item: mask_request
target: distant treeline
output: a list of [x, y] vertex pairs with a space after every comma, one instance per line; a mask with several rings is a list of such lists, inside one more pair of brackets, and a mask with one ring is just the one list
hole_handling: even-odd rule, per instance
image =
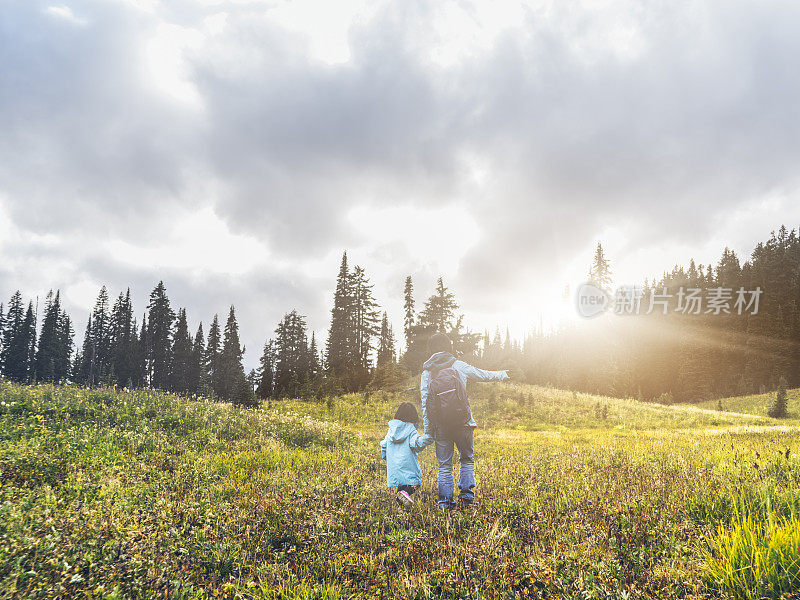
[[[666, 402], [693, 402], [710, 398], [761, 392], [776, 389], [782, 377], [793, 387], [800, 387], [800, 239], [796, 231], [783, 227], [757, 246], [743, 265], [734, 252], [726, 248], [716, 265], [697, 265], [692, 260], [687, 267], [676, 267], [656, 281], [641, 284], [640, 314], [610, 315], [559, 327], [554, 333], [535, 332], [519, 346], [509, 339], [502, 343], [498, 332], [491, 341], [485, 334], [481, 362], [487, 368], [514, 366], [527, 381], [582, 391]], [[605, 288], [610, 283], [610, 266], [599, 247], [588, 279]], [[688, 303], [689, 290], [702, 290], [708, 296], [728, 295], [728, 302], [719, 310], [707, 303], [696, 311]], [[757, 288], [760, 292], [757, 314], [753, 314], [755, 306], [737, 306], [741, 289], [748, 304]], [[648, 314], [652, 299], [655, 308]]]
[[258, 369], [245, 374], [242, 362], [244, 350], [240, 344], [239, 327], [232, 305], [223, 331], [215, 314], [206, 337], [202, 322], [193, 336], [189, 331], [186, 308], [173, 309], [162, 281], [154, 288], [140, 323], [136, 320], [129, 288], [111, 304], [106, 286], [102, 287], [88, 321], [82, 344], [76, 349], [72, 321], [62, 308], [60, 291], [50, 292], [41, 311], [30, 301], [26, 303], [19, 291], [13, 294], [6, 308], [0, 303], [0, 375], [17, 382], [47, 382], [162, 389], [189, 396], [196, 395], [227, 400], [242, 405], [253, 405], [257, 399], [292, 397], [318, 397], [368, 388], [397, 388], [406, 376], [405, 363], [415, 372], [426, 357], [427, 338], [435, 331], [444, 330], [452, 335], [458, 348], [474, 356], [480, 336], [465, 331], [454, 297], [439, 278], [436, 290], [419, 314], [415, 313], [411, 277], [406, 280], [405, 352], [401, 365], [398, 361], [395, 338], [386, 313], [380, 311], [363, 267], [349, 267], [345, 252], [339, 270], [327, 342], [321, 350], [313, 332], [309, 338], [305, 318], [294, 309], [285, 315], [265, 344]]
[[[486, 368], [512, 368], [518, 380], [596, 393], [666, 401], [688, 401], [774, 389], [783, 376], [791, 386], [800, 386], [800, 238], [783, 227], [766, 242], [759, 244], [744, 264], [727, 248], [716, 266], [688, 264], [640, 286], [640, 315], [610, 316], [562, 325], [552, 332], [535, 331], [520, 343], [496, 330], [494, 336], [467, 331], [453, 293], [439, 279], [432, 295], [417, 312], [411, 276], [405, 279], [403, 336], [405, 351], [398, 357], [396, 338], [385, 311], [380, 310], [364, 268], [350, 265], [345, 252], [339, 269], [326, 344], [321, 349], [314, 334], [309, 335], [304, 317], [295, 310], [287, 312], [263, 347], [259, 368], [245, 375], [236, 313], [232, 306], [223, 331], [215, 314], [206, 338], [202, 322], [193, 336], [189, 331], [186, 309], [172, 310], [163, 282], [154, 288], [140, 324], [135, 317], [129, 290], [119, 295], [112, 306], [104, 286], [90, 315], [83, 341], [76, 352], [71, 318], [62, 310], [59, 291], [49, 293], [39, 319], [35, 305], [16, 292], [5, 308], [0, 303], [0, 375], [18, 382], [70, 382], [79, 384], [158, 388], [186, 395], [203, 395], [250, 406], [259, 399], [289, 397], [321, 397], [346, 392], [400, 387], [408, 374], [417, 374], [427, 355], [427, 339], [437, 330], [450, 334], [457, 353]], [[703, 290], [723, 288], [732, 292], [729, 312], [688, 314], [680, 309], [679, 288]], [[611, 267], [599, 245], [587, 280], [610, 291]], [[762, 291], [757, 312], [733, 310], [738, 289]], [[657, 301], [655, 311], [647, 311], [652, 299]]]
[[241, 404], [253, 403], [253, 393], [242, 366], [242, 356], [235, 310], [231, 306], [224, 332], [220, 327], [217, 315], [213, 317], [206, 344], [202, 322], [193, 338], [189, 332], [186, 309], [172, 310], [163, 282], [159, 283], [152, 292], [140, 326], [135, 318], [129, 290], [119, 295], [112, 307], [106, 287], [102, 287], [88, 320], [82, 346], [74, 353], [74, 333], [71, 320], [61, 307], [60, 292], [49, 292], [42, 313], [41, 327], [37, 330], [37, 315], [32, 301], [25, 306], [19, 290], [12, 296], [6, 312], [0, 304], [0, 371], [4, 377], [17, 382], [70, 382], [88, 386], [103, 385], [157, 388], [188, 395], [197, 394], [228, 399]]

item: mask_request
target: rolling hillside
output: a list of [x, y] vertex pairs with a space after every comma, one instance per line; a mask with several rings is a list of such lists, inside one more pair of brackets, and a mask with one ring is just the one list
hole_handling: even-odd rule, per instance
[[[768, 410], [775, 397], [775, 392], [770, 393], [724, 398], [720, 400], [710, 400], [699, 404], [696, 406], [716, 410], [720, 404], [723, 409], [723, 414], [730, 412], [736, 412], [767, 417]], [[780, 422], [787, 424], [800, 424], [800, 389], [791, 389], [787, 391], [788, 409], [788, 419], [781, 419]]]
[[759, 583], [747, 579], [749, 557], [735, 546], [745, 518], [762, 542], [779, 546], [783, 554], [767, 553], [766, 563], [782, 555], [790, 565], [800, 554], [792, 544], [800, 528], [786, 520], [800, 508], [800, 460], [793, 446], [797, 435], [772, 426], [773, 421], [757, 415], [722, 413], [694, 407], [665, 407], [530, 386], [497, 384], [471, 390], [478, 428], [476, 440], [477, 506], [447, 515], [436, 511], [435, 458], [432, 449], [421, 453], [424, 481], [412, 511], [399, 511], [385, 485], [385, 469], [376, 445], [402, 395], [343, 396], [322, 404], [287, 400], [259, 409], [235, 409], [227, 405], [185, 400], [158, 392], [41, 386], [22, 387], [0, 382], [0, 597], [165, 598], [436, 598], [440, 597], [589, 598], [697, 598], [729, 595], [778, 597], [800, 581], [795, 570], [771, 563], [773, 575]]

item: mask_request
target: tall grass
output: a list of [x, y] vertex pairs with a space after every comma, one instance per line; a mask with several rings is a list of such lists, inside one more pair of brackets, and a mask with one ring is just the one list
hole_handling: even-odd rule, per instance
[[781, 598], [788, 594], [800, 592], [800, 521], [795, 514], [785, 517], [770, 516], [765, 520], [757, 513], [747, 512], [736, 517], [728, 528], [720, 524], [716, 536], [709, 541], [711, 549], [707, 556], [707, 572], [717, 590], [747, 600], [759, 600], [763, 598]]
[[[770, 513], [783, 529], [800, 510], [800, 460], [789, 448], [796, 444], [796, 433], [762, 427], [757, 431], [724, 427], [770, 420], [659, 406], [530, 386], [486, 385], [472, 395], [478, 423], [475, 446], [478, 503], [468, 511], [445, 515], [436, 510], [436, 458], [431, 448], [420, 455], [424, 477], [412, 511], [398, 511], [389, 492], [377, 444], [403, 395], [341, 396], [330, 404], [286, 400], [261, 409], [236, 409], [225, 405], [184, 400], [161, 392], [13, 385], [0, 381], [0, 600], [8, 598], [328, 598], [379, 597], [393, 599], [453, 597], [554, 598], [697, 598], [720, 593], [722, 583], [703, 572], [707, 533], [737, 517], [745, 504], [754, 522], [768, 528]], [[714, 549], [713, 560], [725, 561], [733, 553]], [[720, 530], [718, 542], [735, 529]], [[774, 539], [761, 531], [754, 539]]]

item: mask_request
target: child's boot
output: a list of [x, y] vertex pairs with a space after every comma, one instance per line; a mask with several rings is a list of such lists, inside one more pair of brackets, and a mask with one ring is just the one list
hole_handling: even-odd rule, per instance
[[413, 506], [413, 500], [410, 495], [405, 490], [401, 490], [396, 494], [395, 498], [401, 508], [409, 508]]

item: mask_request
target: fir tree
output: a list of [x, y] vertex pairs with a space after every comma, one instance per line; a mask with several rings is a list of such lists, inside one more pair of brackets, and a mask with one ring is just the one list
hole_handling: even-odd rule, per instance
[[458, 305], [455, 299], [455, 295], [445, 287], [441, 277], [437, 279], [437, 284], [434, 294], [429, 297], [411, 329], [408, 348], [402, 358], [402, 362], [407, 369], [415, 371], [428, 356], [427, 351], [428, 340], [433, 333], [440, 332], [446, 333], [453, 340], [454, 351], [461, 354], [475, 356], [482, 335], [464, 331], [463, 320], [463, 315], [456, 316]]
[[380, 328], [377, 358], [377, 367], [380, 368], [395, 363], [395, 357], [394, 336], [391, 327], [388, 322], [388, 315], [384, 310]]
[[111, 367], [111, 329], [109, 309], [109, 299], [106, 287], [102, 285], [92, 313], [92, 322], [91, 341], [94, 361], [93, 366], [94, 383], [101, 383], [106, 378]]
[[[135, 349], [135, 373], [134, 386], [139, 387], [145, 387], [149, 386], [149, 382], [147, 360], [147, 321], [146, 314], [143, 314], [141, 327], [139, 331], [139, 335]], [[134, 332], [136, 329], [136, 325], [134, 321]]]
[[275, 346], [273, 340], [269, 340], [265, 343], [262, 355], [260, 359], [260, 366], [257, 374], [258, 378], [258, 383], [256, 391], [256, 396], [260, 399], [272, 398], [274, 393], [275, 361], [276, 361]]
[[204, 362], [205, 371], [201, 383], [201, 389], [205, 391], [203, 393], [220, 397], [222, 389], [219, 361], [222, 347], [222, 336], [218, 317], [215, 313], [209, 331], [208, 339]]
[[415, 325], [415, 307], [413, 295], [413, 285], [411, 276], [410, 275], [406, 277], [404, 287], [404, 331], [406, 350], [411, 346], [412, 327]]
[[206, 348], [202, 322], [201, 322], [196, 333], [192, 350], [191, 361], [188, 380], [188, 393], [193, 394], [200, 394], [202, 382], [205, 372], [205, 356]]
[[220, 386], [220, 396], [238, 405], [252, 405], [252, 393], [247, 382], [242, 363], [242, 358], [244, 350], [240, 345], [238, 326], [235, 314], [235, 308], [231, 306], [224, 333], [224, 339], [222, 351], [219, 357], [218, 366]]
[[314, 332], [312, 332], [311, 340], [308, 349], [308, 372], [310, 376], [314, 377], [320, 374], [322, 369]]
[[353, 304], [353, 335], [355, 342], [355, 357], [354, 366], [358, 379], [356, 383], [359, 388], [366, 384], [371, 362], [371, 353], [373, 349], [372, 340], [378, 335], [379, 317], [378, 305], [373, 296], [372, 287], [362, 267], [355, 266], [352, 276]]
[[419, 316], [419, 322], [432, 333], [439, 332], [450, 334], [455, 328], [455, 317], [458, 306], [455, 300], [454, 294], [447, 289], [443, 284], [443, 280], [440, 276], [437, 281], [437, 286], [435, 292], [426, 302], [423, 310]]
[[194, 349], [193, 344], [188, 328], [188, 323], [185, 309], [179, 309], [175, 329], [171, 355], [169, 385], [169, 390], [182, 394], [190, 394], [190, 383], [192, 359]]
[[779, 384], [775, 399], [769, 409], [768, 415], [773, 418], [786, 418], [788, 415], [787, 390], [787, 382], [785, 378], [781, 377], [779, 381]]
[[92, 342], [92, 317], [90, 313], [88, 318], [84, 336], [82, 348], [76, 357], [74, 380], [83, 385], [92, 386], [94, 382], [95, 348]]
[[163, 282], [159, 282], [151, 294], [148, 306], [147, 351], [147, 360], [150, 373], [150, 383], [152, 387], [159, 389], [169, 389], [169, 384], [171, 353], [172, 327], [175, 319], [175, 314], [170, 305]]
[[331, 320], [326, 349], [326, 365], [335, 377], [343, 381], [350, 378], [355, 358], [353, 332], [353, 295], [351, 275], [347, 263], [347, 255], [345, 251], [342, 258], [334, 295], [334, 303], [331, 313]]
[[27, 363], [26, 344], [24, 330], [25, 315], [21, 293], [17, 291], [12, 295], [5, 319], [5, 326], [3, 334], [3, 345], [0, 360], [2, 364], [2, 372], [6, 378], [19, 382], [24, 381], [27, 376]]
[[47, 295], [45, 312], [33, 366], [33, 379], [37, 381], [60, 382], [66, 380], [69, 376], [73, 334], [70, 318], [61, 310], [60, 295], [58, 290], [54, 296], [52, 290]]
[[56, 344], [55, 365], [54, 375], [55, 381], [65, 381], [69, 379], [71, 375], [71, 359], [73, 348], [74, 332], [70, 318], [63, 309], [59, 316], [56, 335], [57, 340]]
[[56, 364], [60, 350], [59, 345], [59, 321], [61, 316], [60, 297], [58, 293], [54, 295], [51, 289], [46, 298], [44, 316], [34, 363], [33, 376], [35, 381], [57, 382], [56, 373]]
[[741, 269], [738, 257], [736, 256], [735, 252], [726, 247], [723, 251], [723, 254], [716, 268], [716, 281], [719, 286], [729, 288], [736, 289], [740, 285]]
[[[2, 352], [2, 346], [3, 334], [5, 326], [5, 322], [4, 307], [2, 302], [0, 302], [0, 355]], [[2, 373], [2, 366], [0, 362], [0, 373]]]
[[601, 243], [598, 242], [592, 265], [589, 272], [589, 282], [598, 287], [609, 292], [612, 281], [611, 276], [611, 269], [609, 261], [606, 258]]
[[23, 343], [25, 348], [25, 366], [24, 364], [25, 375], [24, 379], [19, 380], [29, 382], [33, 381], [35, 356], [37, 341], [36, 316], [33, 303], [29, 302], [22, 328]]
[[276, 336], [274, 344], [275, 360], [274, 394], [278, 397], [299, 397], [301, 385], [308, 377], [308, 348], [305, 319], [295, 309], [284, 316], [275, 331]]
[[138, 341], [136, 328], [133, 316], [133, 310], [129, 287], [124, 295], [120, 294], [112, 307], [110, 323], [110, 330], [111, 362], [116, 381], [122, 386], [133, 386], [136, 379], [136, 358]]

